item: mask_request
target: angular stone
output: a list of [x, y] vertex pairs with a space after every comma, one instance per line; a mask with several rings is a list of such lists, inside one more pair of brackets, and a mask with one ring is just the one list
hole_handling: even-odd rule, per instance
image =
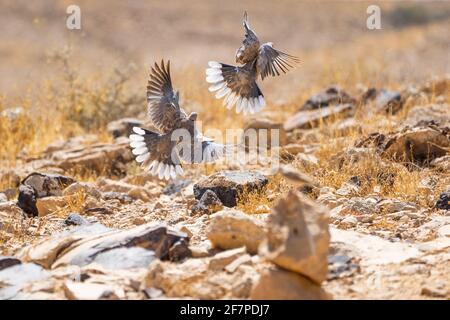
[[265, 237], [265, 228], [263, 222], [237, 210], [223, 210], [212, 215], [209, 225], [207, 228], [207, 236], [213, 245], [215, 247], [226, 250], [246, 246], [248, 252], [254, 254], [258, 252], [258, 247]]
[[312, 110], [330, 106], [330, 105], [347, 104], [347, 103], [352, 104], [355, 102], [355, 99], [351, 97], [348, 93], [343, 90], [338, 86], [330, 86], [324, 90], [314, 95], [307, 100], [299, 110]]
[[258, 280], [251, 291], [250, 299], [257, 300], [326, 300], [331, 298], [320, 286], [309, 279], [297, 273], [288, 271], [278, 268], [272, 268], [262, 272]]
[[36, 200], [36, 205], [38, 212], [38, 217], [42, 217], [55, 212], [62, 209], [66, 204], [66, 199], [63, 197], [57, 197], [52, 196], [50, 197], [40, 198]]
[[18, 264], [2, 270], [0, 272], [0, 300], [12, 299], [16, 297], [22, 288], [26, 285], [32, 282], [48, 278], [50, 274], [40, 266], [30, 263], [25, 263], [21, 264]]
[[244, 254], [239, 257], [231, 262], [227, 265], [226, 265], [224, 269], [229, 273], [233, 273], [242, 265], [251, 265], [252, 263], [252, 257], [248, 254]]
[[210, 190], [206, 190], [203, 194], [201, 198], [196, 202], [192, 208], [192, 213], [195, 214], [210, 214], [214, 213], [223, 209], [223, 204], [214, 192]]
[[[244, 127], [244, 132], [243, 141], [247, 149], [251, 142], [251, 147], [265, 147], [268, 149], [273, 145], [278, 147], [287, 144], [287, 136], [282, 123], [278, 123], [266, 118], [256, 118], [248, 120]], [[260, 140], [259, 138], [261, 134], [268, 139]], [[272, 141], [272, 137], [278, 137], [278, 141]], [[276, 134], [275, 130], [279, 131]], [[261, 145], [264, 143], [266, 145]]]
[[245, 299], [249, 297], [251, 287], [257, 275], [254, 269], [248, 266], [241, 266], [232, 274], [221, 271], [212, 271], [208, 269], [208, 259], [189, 259], [181, 263], [174, 263], [155, 261], [151, 265], [143, 283], [143, 288], [148, 288], [152, 287], [163, 291], [167, 297], [187, 297], [197, 299], [220, 299], [233, 297], [237, 297]]
[[406, 126], [412, 126], [412, 127], [435, 123], [439, 126], [446, 126], [450, 125], [450, 104], [431, 104], [433, 105], [421, 106], [416, 106], [410, 109], [406, 118], [401, 125]]
[[435, 207], [438, 209], [446, 210], [450, 210], [450, 189], [449, 191], [441, 193], [438, 200], [437, 201]]
[[[151, 254], [146, 251], [118, 251], [107, 254], [107, 252], [121, 248], [130, 248], [139, 247], [153, 252], [155, 257], [162, 259], [178, 260], [183, 259], [190, 254], [187, 235], [161, 224], [151, 223], [126, 230], [111, 230], [99, 224], [89, 224], [81, 226], [45, 239], [38, 243], [24, 248], [20, 253], [19, 257], [26, 262], [34, 262], [46, 268], [56, 268], [61, 266], [72, 265], [84, 266], [96, 261], [97, 256], [103, 261], [117, 260], [117, 265], [123, 265], [127, 261], [118, 261], [128, 254], [138, 253], [134, 262], [146, 264]], [[177, 245], [177, 251], [171, 250]]]
[[303, 196], [300, 192], [290, 191], [287, 196], [279, 200], [277, 204], [274, 206], [272, 215], [269, 217], [267, 237], [260, 248], [260, 254], [282, 268], [299, 273], [311, 279], [316, 283], [320, 283], [326, 279], [328, 263], [327, 259], [328, 255], [330, 237], [328, 229], [328, 211], [320, 205], [315, 203]]
[[255, 171], [222, 171], [204, 178], [194, 185], [193, 189], [195, 198], [199, 201], [207, 190], [213, 191], [225, 206], [230, 207], [236, 206], [240, 195], [244, 192], [250, 192], [263, 189], [268, 184], [268, 179], [260, 173]]
[[414, 246], [410, 244], [401, 242], [392, 242], [373, 235], [367, 235], [353, 231], [342, 230], [331, 226], [330, 229], [332, 247], [334, 251], [344, 248], [351, 256], [357, 258], [362, 267], [399, 263], [421, 256], [420, 251]]
[[432, 125], [423, 127], [406, 128], [400, 132], [390, 134], [386, 135], [377, 133], [373, 134], [357, 143], [358, 146], [375, 146], [380, 154], [388, 159], [407, 164], [412, 163], [417, 163], [420, 165], [429, 165], [431, 161], [447, 154], [447, 151], [450, 146], [450, 129], [445, 127], [441, 128]]
[[109, 123], [108, 123], [107, 127], [107, 131], [111, 134], [113, 138], [116, 138], [122, 136], [128, 137], [132, 132], [133, 127], [138, 126], [136, 127], [140, 127], [144, 124], [143, 123], [142, 121], [134, 118], [121, 118], [123, 119], [116, 120]]
[[238, 248], [224, 251], [217, 254], [210, 259], [209, 264], [209, 269], [212, 270], [221, 270], [230, 263], [246, 253], [246, 248], [244, 247], [240, 247], [242, 248]]
[[[189, 240], [186, 234], [178, 232], [164, 225], [160, 224], [150, 223], [127, 230], [110, 232], [100, 236], [87, 237], [84, 241], [75, 243], [64, 251], [52, 265], [53, 268], [63, 265], [74, 265], [83, 266], [95, 261], [96, 256], [107, 251], [122, 247], [140, 247], [145, 249], [154, 251], [155, 258], [164, 259], [176, 260], [184, 258], [170, 253], [170, 248], [180, 241], [182, 246], [187, 247]], [[186, 254], [190, 253], [187, 249]]]
[[369, 101], [374, 101], [376, 109], [376, 112], [390, 112], [394, 114], [398, 112], [402, 107], [403, 103], [402, 98], [400, 93], [384, 89], [369, 88], [364, 94], [362, 99], [365, 104]]
[[36, 203], [37, 199], [52, 196], [61, 196], [64, 188], [76, 181], [71, 178], [62, 175], [34, 172], [26, 177], [21, 183], [19, 189], [18, 206], [23, 209], [26, 214], [33, 216], [37, 216], [39, 213]]
[[70, 281], [66, 281], [63, 285], [64, 292], [68, 300], [115, 300], [119, 299], [112, 287], [104, 284], [88, 283]]
[[154, 251], [145, 249], [138, 247], [133, 247], [129, 248], [123, 247], [113, 249], [103, 252], [101, 252], [95, 256], [93, 262], [97, 263], [107, 269], [119, 269], [142, 268], [148, 268], [151, 262], [156, 259]]
[[89, 170], [100, 173], [108, 172], [109, 175], [114, 175], [121, 176], [125, 174], [126, 170], [126, 164], [134, 159], [128, 142], [122, 142], [124, 143], [110, 144], [96, 144], [85, 147], [81, 147], [67, 150], [63, 150], [53, 153], [52, 160], [56, 162], [57, 166], [67, 171], [68, 170], [76, 168], [89, 168]]
[[329, 118], [336, 115], [344, 114], [348, 114], [353, 108], [353, 104], [342, 104], [340, 105], [332, 106], [321, 109], [314, 110], [300, 111], [289, 118], [284, 122], [284, 129], [287, 131], [291, 131], [295, 129], [308, 129], [313, 128], [318, 126], [320, 122]]
[[101, 197], [101, 193], [97, 189], [95, 185], [96, 184], [84, 182], [75, 182], [62, 191], [64, 196], [74, 195], [81, 192], [87, 195], [89, 195], [97, 199]]
[[75, 182], [75, 180], [69, 177], [62, 175], [46, 173], [42, 173], [34, 172], [26, 177], [21, 184], [31, 186], [36, 192], [37, 198], [40, 198], [50, 196], [61, 196], [64, 189], [71, 184]]
[[38, 210], [36, 206], [37, 195], [35, 190], [30, 186], [26, 185], [20, 185], [19, 188], [19, 194], [17, 204], [27, 215], [34, 216], [38, 216]]

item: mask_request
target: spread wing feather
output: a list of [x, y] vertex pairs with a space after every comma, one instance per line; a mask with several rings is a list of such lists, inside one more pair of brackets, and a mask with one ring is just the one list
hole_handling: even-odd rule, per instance
[[172, 85], [170, 73], [170, 61], [165, 65], [163, 60], [160, 67], [156, 62], [151, 69], [147, 87], [147, 98], [149, 113], [149, 115], [155, 127], [163, 133], [166, 133], [178, 127], [181, 120], [186, 117], [185, 112], [179, 107], [178, 100], [178, 94], [174, 92]]
[[294, 67], [294, 64], [301, 62], [297, 57], [290, 55], [280, 51], [273, 48], [272, 43], [267, 43], [262, 45], [259, 49], [256, 66], [258, 74], [260, 74], [262, 80], [268, 76], [278, 76], [282, 73], [287, 73], [288, 70]]

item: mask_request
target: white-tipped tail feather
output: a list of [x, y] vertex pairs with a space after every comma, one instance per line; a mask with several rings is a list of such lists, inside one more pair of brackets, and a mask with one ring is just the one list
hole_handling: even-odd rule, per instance
[[144, 165], [144, 164], [150, 157], [150, 152], [149, 147], [145, 141], [146, 131], [138, 127], [133, 127], [134, 134], [130, 134], [130, 147], [132, 148], [132, 152], [136, 157], [136, 161], [142, 165], [146, 167], [146, 169], [151, 175], [156, 176], [160, 179], [164, 179], [167, 180], [172, 179], [176, 179], [176, 175], [184, 175], [183, 169], [178, 165], [166, 164], [157, 160], [153, 160], [150, 164]]
[[216, 92], [215, 96], [218, 100], [223, 98], [223, 105], [228, 109], [232, 109], [234, 105], [236, 108], [236, 112], [239, 113], [242, 111], [246, 114], [248, 113], [253, 114], [259, 112], [265, 105], [265, 101], [262, 94], [252, 97], [245, 97], [236, 92], [233, 92], [231, 88], [227, 86], [227, 83], [222, 74], [222, 64], [215, 61], [208, 62], [209, 68], [206, 69], [206, 81], [211, 84], [208, 89], [211, 92]]

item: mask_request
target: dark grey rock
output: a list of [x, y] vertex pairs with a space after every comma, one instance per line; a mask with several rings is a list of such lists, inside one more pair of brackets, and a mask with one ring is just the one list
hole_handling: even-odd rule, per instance
[[362, 99], [365, 104], [369, 101], [375, 101], [376, 111], [379, 112], [392, 112], [393, 114], [397, 112], [401, 109], [403, 104], [401, 94], [397, 92], [384, 89], [377, 90], [376, 88], [369, 88], [363, 95]]
[[436, 203], [436, 207], [437, 209], [450, 210], [450, 189], [449, 191], [441, 193], [439, 198]]
[[14, 257], [10, 256], [4, 256], [0, 255], [0, 271], [7, 268], [11, 267], [15, 265], [21, 264], [21, 261], [18, 259]]
[[180, 240], [175, 243], [170, 247], [168, 256], [170, 261], [178, 261], [182, 260], [187, 257], [190, 257], [192, 253], [188, 246], [188, 238], [181, 238]]
[[19, 187], [19, 194], [17, 204], [27, 215], [34, 216], [38, 216], [38, 211], [36, 205], [37, 196], [37, 192], [30, 186], [26, 185], [22, 185], [20, 186]]
[[262, 190], [267, 185], [268, 180], [265, 176], [258, 172], [250, 171], [222, 171], [202, 179], [193, 186], [194, 195], [197, 200], [201, 200], [204, 193], [208, 190], [213, 191], [224, 205], [228, 207], [232, 207], [236, 206], [240, 195], [245, 191], [250, 192], [257, 190]]
[[40, 266], [32, 263], [26, 263], [24, 264], [18, 264], [5, 269], [0, 271], [0, 283], [2, 284], [0, 287], [0, 300], [13, 299], [18, 296], [22, 287], [27, 284], [36, 281], [42, 280], [48, 278], [51, 274]]
[[107, 128], [108, 132], [114, 137], [112, 138], [117, 138], [123, 136], [128, 137], [132, 132], [132, 128], [136, 126], [140, 127], [140, 126], [144, 125], [142, 121], [134, 118], [124, 118], [108, 123]]
[[64, 221], [64, 224], [70, 226], [74, 226], [74, 225], [78, 226], [87, 224], [90, 223], [79, 214], [77, 213], [70, 213]]
[[221, 201], [215, 193], [211, 190], [206, 190], [203, 194], [200, 200], [197, 200], [195, 204], [193, 205], [192, 210], [192, 214], [201, 215], [206, 214], [210, 214], [214, 213], [223, 209], [223, 205]]
[[18, 206], [28, 215], [37, 217], [38, 213], [36, 206], [36, 199], [51, 196], [61, 196], [64, 189], [69, 185], [75, 182], [75, 180], [67, 176], [56, 174], [40, 173], [34, 172], [27, 176], [21, 183], [19, 189]]
[[188, 186], [192, 183], [192, 180], [175, 180], [175, 181], [167, 185], [162, 191], [163, 194], [170, 195], [175, 194], [181, 192], [181, 190]]
[[290, 117], [285, 121], [283, 126], [286, 131], [291, 131], [295, 129], [309, 129], [317, 127], [322, 121], [330, 118], [338, 114], [346, 117], [351, 115], [354, 111], [354, 107], [353, 104], [340, 104], [314, 110], [302, 110], [298, 112]]
[[299, 110], [312, 110], [330, 106], [330, 105], [347, 104], [353, 104], [356, 100], [338, 86], [331, 86], [326, 89], [314, 95], [307, 100]]

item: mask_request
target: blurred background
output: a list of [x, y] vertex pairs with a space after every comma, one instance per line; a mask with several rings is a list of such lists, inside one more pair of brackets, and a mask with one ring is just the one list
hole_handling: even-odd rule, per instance
[[[209, 59], [234, 64], [234, 53], [243, 39], [242, 17], [244, 10], [248, 11], [251, 25], [263, 42], [273, 42], [276, 48], [299, 57], [302, 61], [300, 66], [284, 77], [264, 80], [262, 87], [270, 108], [289, 113], [299, 107], [310, 94], [331, 84], [338, 84], [350, 91], [358, 85], [399, 87], [421, 82], [432, 77], [449, 73], [450, 61], [449, 52], [450, 2], [385, 1], [381, 2], [268, 0], [251, 1], [233, 0], [229, 1], [171, 0], [162, 1], [60, 0], [30, 1], [2, 0], [0, 6], [0, 53], [0, 111], [18, 106], [44, 123], [26, 131], [16, 128], [25, 144], [16, 146], [18, 135], [10, 137], [14, 148], [36, 150], [57, 137], [64, 138], [86, 131], [101, 131], [107, 122], [125, 116], [145, 116], [145, 89], [149, 65], [162, 58], [171, 59], [174, 85], [181, 90], [183, 106], [203, 113], [203, 117], [211, 126], [241, 125], [239, 117], [225, 111], [207, 90], [208, 85], [204, 79], [204, 70]], [[71, 3], [81, 7], [81, 30], [67, 30], [66, 25], [66, 9]], [[366, 26], [367, 8], [371, 3], [381, 6], [381, 30], [368, 30]], [[35, 137], [39, 132], [41, 138], [35, 141]], [[33, 142], [26, 134], [33, 134]]]

